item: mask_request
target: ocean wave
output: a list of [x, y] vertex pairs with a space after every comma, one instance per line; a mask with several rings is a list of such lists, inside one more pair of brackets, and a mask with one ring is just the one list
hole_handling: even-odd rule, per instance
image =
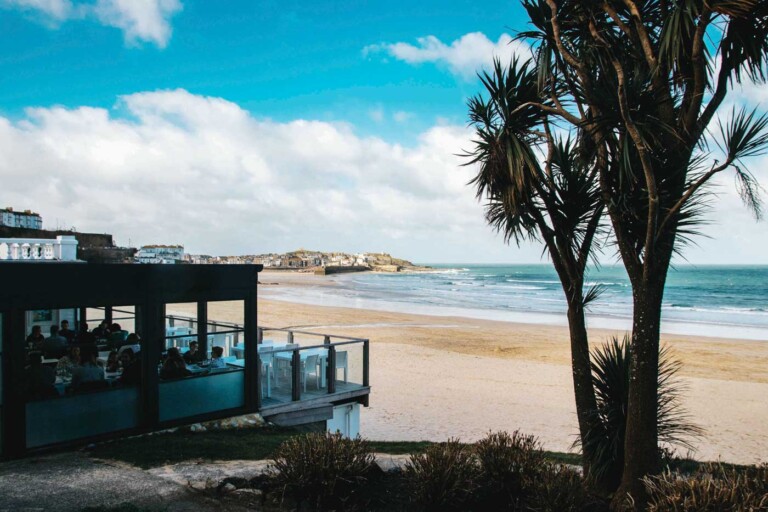
[[551, 284], [560, 284], [560, 281], [554, 280], [540, 280], [518, 279], [506, 279], [507, 282], [515, 282], [528, 283]]

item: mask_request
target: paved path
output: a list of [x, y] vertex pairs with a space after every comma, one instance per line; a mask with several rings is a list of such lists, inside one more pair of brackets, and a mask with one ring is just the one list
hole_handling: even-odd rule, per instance
[[78, 511], [90, 506], [114, 506], [127, 502], [137, 506], [173, 512], [222, 510], [220, 505], [180, 484], [124, 464], [93, 460], [81, 453], [72, 452], [0, 463], [0, 511]]
[[[0, 512], [77, 511], [90, 506], [112, 507], [125, 503], [154, 510], [170, 512], [244, 510], [232, 503], [212, 499], [195, 490], [216, 484], [227, 477], [251, 478], [267, 471], [268, 461], [224, 461], [202, 462], [191, 461], [144, 470], [120, 462], [95, 460], [80, 452], [69, 452], [0, 463]], [[403, 466], [408, 457], [376, 454], [379, 466], [385, 471]]]

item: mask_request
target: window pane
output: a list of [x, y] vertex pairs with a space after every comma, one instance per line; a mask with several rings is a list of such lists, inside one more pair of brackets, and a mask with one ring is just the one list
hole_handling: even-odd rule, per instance
[[[26, 399], [26, 425], [27, 447], [31, 448], [134, 427], [138, 424], [140, 372], [135, 354], [140, 351], [141, 345], [136, 335], [127, 331], [135, 327], [134, 307], [130, 306], [114, 311], [113, 322], [108, 333], [99, 333], [99, 325], [91, 325], [96, 331], [87, 329], [85, 323], [81, 323], [77, 332], [61, 322], [72, 316], [77, 318], [76, 309], [64, 309], [50, 312], [27, 311], [28, 326], [32, 322], [27, 339], [22, 341], [28, 347], [23, 386]], [[38, 333], [33, 322], [47, 322], [53, 326], [39, 347], [36, 340]]]
[[[160, 420], [164, 421], [205, 414], [227, 409], [245, 407], [245, 388], [243, 351], [244, 333], [242, 322], [244, 301], [208, 302], [208, 321], [202, 324], [197, 317], [197, 304], [166, 304], [167, 325], [166, 330], [166, 349], [160, 364]], [[204, 331], [203, 346], [198, 346], [199, 335]]]

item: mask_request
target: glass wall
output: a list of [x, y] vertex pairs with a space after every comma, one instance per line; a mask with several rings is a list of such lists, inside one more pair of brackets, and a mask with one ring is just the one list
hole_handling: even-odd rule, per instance
[[244, 331], [242, 321], [244, 302], [240, 301], [208, 302], [203, 310], [208, 319], [198, 318], [198, 304], [166, 304], [166, 333], [164, 351], [158, 368], [160, 380], [159, 391], [160, 421], [165, 421], [200, 415], [226, 409], [245, 407], [245, 386], [243, 349], [244, 345]]
[[0, 312], [0, 456], [3, 456], [3, 448], [4, 444], [3, 439], [3, 411], [4, 413], [3, 396], [4, 391], [3, 386], [4, 379], [3, 372], [3, 337], [4, 333], [3, 318], [3, 314]]
[[65, 322], [58, 331], [52, 330], [40, 341], [41, 331], [33, 326], [64, 317], [62, 312], [71, 312], [76, 319], [80, 310], [71, 309], [26, 311], [28, 337], [14, 342], [24, 343], [26, 359], [22, 385], [26, 402], [26, 436], [28, 448], [87, 437], [99, 434], [137, 427], [139, 414], [139, 386], [141, 379], [140, 363], [137, 356], [141, 349], [141, 342], [135, 332], [135, 307], [127, 306], [112, 316], [112, 323], [105, 329], [98, 320], [88, 325], [84, 322], [79, 322], [76, 330]]

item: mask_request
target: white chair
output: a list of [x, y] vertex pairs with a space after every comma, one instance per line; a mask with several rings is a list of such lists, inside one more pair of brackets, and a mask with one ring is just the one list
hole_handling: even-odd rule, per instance
[[307, 380], [310, 375], [314, 375], [316, 380], [316, 386], [319, 390], [320, 384], [320, 378], [321, 376], [318, 370], [319, 357], [317, 354], [308, 356], [302, 363], [301, 376], [303, 382], [303, 389], [305, 393], [307, 389]]
[[[344, 383], [347, 383], [348, 367], [348, 355], [347, 351], [340, 351], [336, 353], [336, 359], [335, 370], [343, 369], [344, 378], [343, 379]], [[337, 373], [334, 372], [334, 379]]]

